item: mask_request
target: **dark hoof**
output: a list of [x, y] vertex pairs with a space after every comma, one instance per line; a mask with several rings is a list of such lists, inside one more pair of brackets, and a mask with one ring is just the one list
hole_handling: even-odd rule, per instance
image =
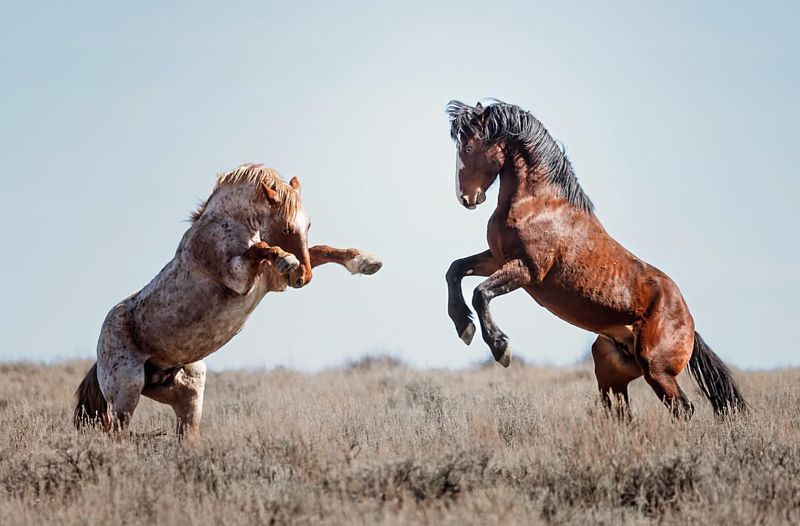
[[502, 355], [496, 359], [503, 367], [508, 368], [511, 362], [512, 352], [510, 347], [508, 347], [504, 350]]
[[512, 352], [505, 334], [494, 339], [490, 345], [494, 359], [504, 367], [508, 368], [511, 362]]
[[377, 273], [382, 267], [382, 262], [376, 260], [372, 262], [368, 262], [363, 265], [361, 269], [361, 274], [366, 275], [371, 275]]
[[476, 328], [473, 322], [469, 321], [466, 327], [460, 332], [459, 337], [466, 345], [470, 345], [476, 332]]

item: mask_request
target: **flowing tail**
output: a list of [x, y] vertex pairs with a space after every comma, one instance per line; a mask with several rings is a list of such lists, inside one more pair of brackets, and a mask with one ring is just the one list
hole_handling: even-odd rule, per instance
[[696, 331], [693, 352], [687, 367], [688, 372], [711, 403], [716, 413], [723, 415], [728, 413], [747, 410], [748, 405], [741, 394], [731, 371], [711, 349]]
[[97, 374], [97, 364], [95, 363], [80, 384], [75, 394], [77, 401], [73, 417], [73, 422], [76, 428], [80, 429], [101, 424], [104, 429], [108, 429], [108, 416], [107, 411], [108, 405], [100, 389]]

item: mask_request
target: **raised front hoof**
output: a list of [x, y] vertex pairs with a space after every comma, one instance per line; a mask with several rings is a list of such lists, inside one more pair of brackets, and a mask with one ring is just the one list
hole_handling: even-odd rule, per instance
[[510, 366], [512, 354], [510, 346], [503, 353], [500, 357], [496, 357], [496, 361], [501, 364], [504, 368], [508, 368]]
[[512, 351], [505, 336], [497, 338], [490, 344], [493, 355], [496, 361], [506, 368], [511, 364]]
[[468, 321], [467, 325], [462, 329], [457, 328], [457, 331], [461, 340], [467, 345], [470, 345], [476, 332], [476, 327], [472, 321]]
[[365, 254], [360, 254], [346, 263], [345, 266], [351, 274], [372, 275], [379, 271], [382, 267], [383, 263], [373, 256]]
[[299, 260], [292, 254], [287, 255], [282, 257], [277, 260], [275, 266], [277, 270], [281, 273], [287, 273], [292, 271], [298, 268], [300, 264]]

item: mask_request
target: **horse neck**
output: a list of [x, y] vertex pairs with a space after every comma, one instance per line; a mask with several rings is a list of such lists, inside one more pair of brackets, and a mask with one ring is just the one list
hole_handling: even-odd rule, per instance
[[229, 217], [243, 222], [257, 224], [257, 211], [253, 205], [253, 198], [254, 190], [251, 185], [239, 184], [234, 185], [219, 187], [210, 198], [202, 215], [208, 218]]
[[528, 204], [532, 201], [544, 203], [555, 200], [560, 198], [558, 191], [551, 183], [547, 181], [540, 168], [526, 159], [526, 156], [513, 152], [509, 152], [507, 161], [499, 173], [500, 184], [498, 200], [498, 212], [508, 214], [515, 204], [524, 202]]

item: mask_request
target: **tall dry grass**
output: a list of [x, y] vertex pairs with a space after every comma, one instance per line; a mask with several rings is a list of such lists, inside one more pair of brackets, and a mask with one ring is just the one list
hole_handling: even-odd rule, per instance
[[800, 369], [738, 374], [740, 383], [754, 410], [750, 415], [719, 421], [685, 378], [681, 380], [699, 410], [691, 422], [673, 421], [641, 380], [632, 387], [635, 421], [627, 426], [608, 419], [598, 405], [590, 366], [556, 369], [515, 365], [507, 371], [495, 366], [458, 371], [414, 371], [393, 360], [367, 360], [311, 375], [289, 370], [224, 372], [208, 376], [202, 445], [192, 449], [178, 445], [172, 433], [173, 415], [167, 407], [144, 400], [133, 419], [134, 437], [118, 441], [94, 432], [79, 434], [71, 426], [72, 393], [90, 363], [53, 365], [0, 364], [0, 524], [249, 524], [253, 523], [472, 524], [600, 523], [605, 524], [799, 524], [800, 512]]

